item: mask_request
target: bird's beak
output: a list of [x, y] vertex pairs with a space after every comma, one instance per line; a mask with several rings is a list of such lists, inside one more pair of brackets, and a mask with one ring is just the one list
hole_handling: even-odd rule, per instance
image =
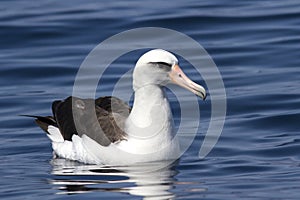
[[178, 64], [176, 64], [172, 66], [171, 71], [169, 74], [170, 77], [172, 82], [188, 90], [189, 90], [198, 96], [205, 100], [206, 96], [206, 92], [204, 88], [201, 85], [197, 84], [191, 80], [185, 75], [181, 69]]

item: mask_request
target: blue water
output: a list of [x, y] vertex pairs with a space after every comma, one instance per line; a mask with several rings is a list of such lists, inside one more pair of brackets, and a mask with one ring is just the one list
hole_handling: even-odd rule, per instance
[[[154, 197], [164, 199], [300, 199], [300, 193], [300, 73], [300, 2], [296, 0], [277, 1], [272, 0], [236, 1], [153, 1], [149, 2], [139, 1], [122, 2], [112, 1], [103, 3], [91, 0], [85, 1], [19, 1], [12, 0], [0, 2], [0, 131], [0, 199], [18, 199], [140, 199], [146, 197]], [[208, 52], [214, 60], [222, 76], [225, 85], [227, 97], [227, 114], [224, 128], [217, 144], [208, 156], [202, 160], [198, 158], [198, 152], [210, 119], [210, 99], [201, 103], [201, 126], [192, 145], [179, 161], [171, 166], [155, 171], [149, 172], [149, 166], [132, 167], [111, 169], [103, 167], [85, 165], [60, 159], [53, 159], [51, 145], [47, 137], [30, 119], [18, 116], [20, 114], [49, 115], [51, 102], [71, 95], [76, 72], [86, 56], [97, 44], [115, 34], [129, 29], [150, 26], [170, 28], [188, 35], [200, 43]], [[133, 53], [124, 58], [124, 63], [118, 63], [107, 73], [105, 84], [97, 90], [97, 95], [107, 95], [119, 77], [131, 67], [138, 57]], [[201, 82], [201, 77], [193, 76], [193, 72], [186, 69], [186, 73], [196, 81]], [[174, 111], [175, 121], [179, 119], [179, 114]], [[171, 100], [171, 104], [175, 110], [178, 105]]]

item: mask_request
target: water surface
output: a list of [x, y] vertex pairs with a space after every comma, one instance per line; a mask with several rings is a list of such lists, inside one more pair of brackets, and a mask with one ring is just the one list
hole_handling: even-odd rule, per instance
[[[102, 3], [94, 0], [65, 2], [47, 0], [38, 2], [13, 1], [1, 1], [0, 32], [0, 152], [1, 157], [0, 170], [0, 199], [94, 199], [139, 199], [147, 196], [160, 198], [189, 199], [300, 199], [300, 138], [299, 134], [300, 106], [300, 22], [300, 2], [295, 0], [279, 1], [264, 0], [260, 1], [175, 1], [171, 2], [150, 1], [110, 2]], [[29, 119], [17, 116], [21, 114], [49, 115], [51, 102], [71, 95], [74, 81], [77, 71], [84, 58], [97, 44], [115, 34], [129, 29], [148, 26], [163, 27], [176, 30], [188, 35], [200, 43], [211, 55], [219, 69], [225, 84], [228, 104], [226, 121], [220, 140], [210, 154], [203, 160], [198, 159], [198, 152], [210, 119], [210, 98], [205, 102], [199, 102], [201, 107], [201, 126], [192, 145], [177, 163], [159, 170], [149, 170], [149, 166], [132, 166], [127, 168], [98, 166], [89, 166], [60, 159], [53, 159], [50, 142], [43, 132]], [[133, 52], [114, 64], [106, 74], [104, 83], [96, 90], [99, 96], [109, 94], [118, 78], [133, 66], [139, 52]], [[203, 83], [201, 77], [195, 75], [191, 67], [187, 66], [185, 71], [194, 81]], [[171, 97], [175, 121], [179, 121], [178, 103]]]

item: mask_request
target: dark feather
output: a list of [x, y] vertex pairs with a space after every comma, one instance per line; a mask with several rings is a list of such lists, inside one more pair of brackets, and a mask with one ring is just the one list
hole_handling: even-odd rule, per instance
[[61, 101], [54, 101], [52, 104], [53, 117], [30, 116], [36, 118], [37, 123], [46, 133], [48, 125], [52, 125], [58, 127], [62, 135], [65, 140], [71, 140], [74, 134], [81, 136], [85, 134], [92, 139], [103, 146], [107, 146], [111, 143], [126, 139], [125, 138], [126, 134], [123, 130], [125, 121], [132, 109], [126, 103], [115, 97], [108, 96], [99, 98], [95, 100], [91, 99], [82, 99], [71, 96]]
[[58, 127], [56, 123], [56, 122], [52, 116], [43, 116], [27, 115], [19, 115], [22, 116], [36, 118], [35, 122], [39, 125], [41, 129], [45, 131], [45, 132], [49, 134], [48, 130], [48, 126], [51, 125], [57, 127]]

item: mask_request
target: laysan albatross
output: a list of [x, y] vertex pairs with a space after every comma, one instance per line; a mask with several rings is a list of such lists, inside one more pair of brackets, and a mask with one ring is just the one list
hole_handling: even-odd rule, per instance
[[154, 49], [143, 54], [136, 63], [133, 73], [133, 79], [134, 101], [132, 109], [126, 103], [115, 97], [109, 96], [101, 97], [97, 99], [82, 99], [75, 97], [69, 97], [64, 100], [54, 101], [52, 105], [53, 116], [30, 116], [36, 118], [36, 123], [45, 131], [52, 142], [52, 147], [56, 155], [63, 158], [93, 164], [121, 165], [134, 163], [155, 161], [177, 159], [180, 153], [179, 144], [173, 137], [173, 120], [171, 111], [167, 97], [163, 87], [170, 83], [174, 83], [192, 92], [204, 100], [206, 97], [206, 92], [204, 88], [189, 79], [183, 72], [179, 66], [177, 58], [169, 52], [161, 49]]

